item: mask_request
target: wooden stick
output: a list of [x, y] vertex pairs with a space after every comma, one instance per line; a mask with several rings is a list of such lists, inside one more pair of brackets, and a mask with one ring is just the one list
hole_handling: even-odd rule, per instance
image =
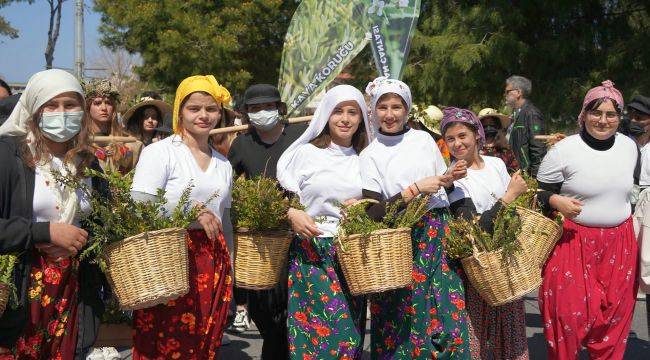
[[[229, 133], [249, 130], [252, 126], [247, 124], [248, 125], [243, 125], [227, 127], [214, 129], [210, 131], [210, 135], [219, 134]], [[306, 116], [291, 118], [289, 118], [287, 122], [291, 124], [298, 123], [302, 123], [311, 121], [312, 117], [310, 114], [310, 116]]]
[[555, 135], [535, 135], [534, 138], [535, 140], [546, 141], [550, 140], [554, 140], [558, 137]]
[[95, 136], [91, 138], [91, 142], [96, 143], [102, 144], [117, 143], [131, 143], [139, 141], [136, 138], [128, 136]]
[[[104, 144], [111, 143], [130, 143], [138, 141], [136, 138], [128, 136], [95, 136], [90, 140], [94, 143], [100, 143]], [[210, 135], [230, 133], [249, 130], [252, 125], [240, 125], [238, 126], [234, 126], [214, 129], [210, 131]], [[312, 117], [310, 114], [309, 116], [305, 116], [292, 118], [289, 118], [287, 122], [291, 124], [308, 122], [311, 121]]]

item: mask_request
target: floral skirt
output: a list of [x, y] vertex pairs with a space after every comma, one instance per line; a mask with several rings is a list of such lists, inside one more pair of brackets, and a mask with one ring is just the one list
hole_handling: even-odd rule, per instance
[[35, 251], [32, 255], [32, 266], [30, 274], [30, 283], [28, 291], [28, 322], [21, 337], [16, 341], [16, 359], [73, 359], [75, 355], [78, 328], [77, 323], [77, 295], [79, 290], [78, 275], [78, 269], [79, 263], [77, 259], [67, 259], [57, 262], [48, 259], [39, 253]]
[[620, 225], [608, 228], [599, 228], [583, 226], [568, 219], [564, 220], [563, 233], [543, 269], [543, 280], [539, 294], [540, 310], [544, 320], [544, 333], [547, 341], [548, 359], [576, 359], [582, 347], [586, 347], [591, 359], [623, 359], [634, 312], [638, 287], [638, 249], [631, 216]]
[[290, 359], [360, 359], [363, 352], [363, 344], [365, 329], [366, 302], [364, 297], [353, 297], [349, 292], [337, 260], [333, 238], [323, 238], [301, 239], [296, 237], [292, 243], [289, 256], [289, 271], [288, 284], [289, 290], [288, 313], [288, 324]]
[[413, 255], [413, 284], [408, 287], [378, 294], [371, 299], [371, 337], [372, 357], [376, 359], [465, 359], [469, 358], [469, 343], [464, 290], [460, 275], [447, 260], [443, 253], [444, 237], [449, 231], [447, 223], [449, 215], [446, 209], [435, 209], [428, 212], [414, 227], [412, 233]]
[[151, 308], [134, 311], [134, 338], [133, 359], [212, 359], [216, 357], [226, 323], [231, 294], [230, 258], [224, 238], [221, 233], [216, 241], [211, 241], [203, 230], [188, 230], [190, 290], [187, 294], [175, 300]]
[[525, 360], [529, 358], [528, 353], [525, 320], [525, 311], [524, 300], [519, 300], [500, 306], [493, 307], [487, 304], [465, 277], [463, 277], [466, 293], [466, 302], [469, 321], [470, 350], [473, 359], [496, 359]]

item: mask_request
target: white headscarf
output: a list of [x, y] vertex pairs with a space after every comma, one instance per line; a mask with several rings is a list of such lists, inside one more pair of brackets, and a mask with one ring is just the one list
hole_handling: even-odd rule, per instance
[[[26, 136], [30, 150], [35, 156], [35, 136], [29, 129], [28, 124], [34, 114], [46, 103], [57, 95], [67, 92], [75, 92], [81, 95], [83, 100], [84, 93], [79, 81], [72, 75], [65, 71], [57, 69], [51, 69], [36, 73], [29, 80], [25, 89], [10, 116], [0, 128], [0, 136]], [[52, 161], [47, 161], [36, 165], [39, 171], [53, 186], [53, 192], [60, 210], [61, 222], [70, 224], [74, 222], [78, 207], [78, 197], [74, 189], [64, 187], [52, 178]], [[77, 168], [72, 164], [68, 164], [60, 170], [62, 174], [75, 173]]]
[[337, 105], [345, 101], [356, 101], [363, 116], [368, 142], [372, 141], [365, 102], [362, 92], [350, 85], [339, 85], [334, 87], [327, 92], [318, 106], [307, 130], [293, 143], [287, 148], [278, 161], [277, 166], [277, 175], [280, 185], [285, 189], [295, 193], [299, 192], [297, 169], [295, 163], [295, 156], [300, 146], [308, 143], [319, 135], [328, 124], [330, 116]]
[[386, 78], [388, 77], [378, 77], [368, 84], [365, 90], [367, 94], [371, 97], [370, 108], [374, 125], [378, 127], [375, 108], [378, 101], [381, 96], [388, 93], [394, 93], [400, 96], [405, 102], [407, 106], [407, 113], [409, 112], [412, 106], [412, 95], [409, 86], [399, 80]]

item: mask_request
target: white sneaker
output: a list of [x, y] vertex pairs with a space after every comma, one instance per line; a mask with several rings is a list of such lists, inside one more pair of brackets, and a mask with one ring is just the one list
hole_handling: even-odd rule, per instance
[[225, 334], [224, 333], [222, 338], [221, 345], [222, 346], [226, 346], [230, 344], [231, 342], [230, 338]]
[[239, 310], [236, 314], [235, 318], [232, 325], [232, 329], [233, 331], [238, 333], [242, 333], [246, 331], [250, 328], [250, 321], [249, 316], [247, 310]]
[[94, 348], [92, 352], [86, 356], [86, 360], [120, 360], [121, 357], [118, 351], [113, 347], [104, 347], [100, 348]]

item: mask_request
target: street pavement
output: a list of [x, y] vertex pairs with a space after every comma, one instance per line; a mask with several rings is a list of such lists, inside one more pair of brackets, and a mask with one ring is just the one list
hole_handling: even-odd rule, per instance
[[[650, 360], [650, 342], [647, 325], [645, 295], [638, 295], [632, 327], [624, 360]], [[227, 333], [231, 340], [230, 345], [222, 346], [221, 359], [228, 360], [237, 360], [260, 359], [262, 342], [258, 330], [254, 328], [242, 334]], [[525, 299], [527, 332], [530, 360], [541, 360], [546, 359], [546, 351], [541, 319], [536, 294], [529, 294]], [[370, 339], [366, 334], [365, 343], [365, 351], [363, 359], [369, 359], [369, 349]], [[587, 355], [583, 353], [580, 359], [588, 359]]]

